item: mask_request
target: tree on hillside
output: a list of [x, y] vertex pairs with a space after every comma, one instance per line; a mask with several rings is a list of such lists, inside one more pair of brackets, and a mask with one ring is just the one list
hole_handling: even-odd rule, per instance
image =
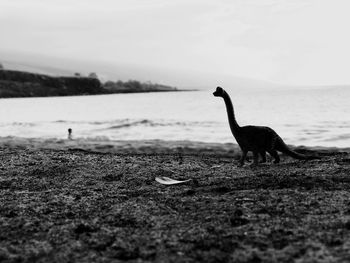
[[4, 68], [3, 64], [0, 62], [0, 70], [3, 70]]
[[93, 72], [88, 75], [89, 78], [98, 79], [98, 75], [95, 73]]

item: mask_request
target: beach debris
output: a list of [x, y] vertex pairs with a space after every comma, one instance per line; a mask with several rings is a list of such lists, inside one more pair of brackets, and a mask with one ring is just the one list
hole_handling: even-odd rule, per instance
[[171, 185], [183, 183], [190, 181], [192, 179], [182, 180], [177, 180], [167, 177], [156, 177], [155, 180], [161, 184], [167, 185]]
[[232, 227], [238, 227], [249, 223], [249, 220], [243, 216], [245, 215], [241, 209], [236, 209], [233, 214], [229, 219], [230, 222]]

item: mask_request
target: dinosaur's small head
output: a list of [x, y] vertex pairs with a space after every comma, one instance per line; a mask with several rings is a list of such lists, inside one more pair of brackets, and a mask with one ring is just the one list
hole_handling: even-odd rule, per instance
[[217, 87], [215, 92], [212, 94], [217, 97], [222, 97], [224, 95], [224, 91], [221, 87]]

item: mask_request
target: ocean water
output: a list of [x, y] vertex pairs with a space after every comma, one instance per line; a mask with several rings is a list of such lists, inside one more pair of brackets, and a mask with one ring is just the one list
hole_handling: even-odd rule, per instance
[[[235, 141], [230, 132], [224, 103], [222, 99], [212, 95], [213, 90], [204, 91], [125, 94], [90, 96], [0, 99], [0, 137], [13, 136], [32, 138], [67, 138], [67, 129], [71, 128], [73, 132], [73, 138], [98, 141], [111, 140], [147, 140], [151, 139], [172, 140], [187, 140], [225, 143]], [[244, 90], [234, 89], [228, 90], [235, 108], [236, 118], [240, 125], [258, 125], [271, 127], [284, 139], [287, 144], [311, 146], [325, 146], [350, 147], [350, 88], [328, 88], [289, 90]]]

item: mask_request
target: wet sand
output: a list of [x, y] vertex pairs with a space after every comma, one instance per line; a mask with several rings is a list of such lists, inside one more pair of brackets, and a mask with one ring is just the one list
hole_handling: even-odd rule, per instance
[[[239, 152], [237, 146], [230, 144], [208, 144], [192, 142], [137, 141], [121, 142], [96, 142], [58, 140], [0, 138], [0, 262], [109, 262], [113, 261], [150, 262], [340, 262], [350, 261], [350, 149], [313, 148], [297, 147], [298, 151], [305, 153], [317, 150], [322, 160], [299, 161], [281, 155], [281, 164], [268, 163], [252, 169], [248, 164], [243, 167], [236, 167]], [[165, 176], [177, 179], [193, 179], [185, 184], [165, 186], [155, 181], [155, 176]]]

